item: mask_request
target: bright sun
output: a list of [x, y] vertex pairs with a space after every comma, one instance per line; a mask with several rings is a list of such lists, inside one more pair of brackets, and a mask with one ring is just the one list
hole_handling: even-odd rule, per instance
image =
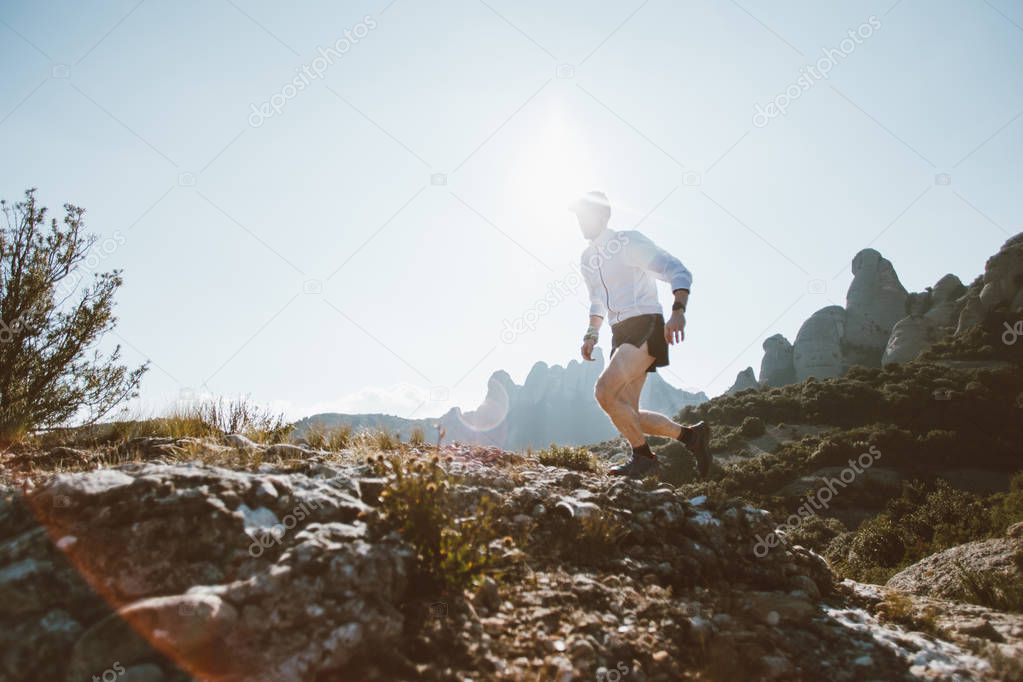
[[588, 186], [592, 180], [593, 168], [577, 128], [569, 124], [561, 111], [555, 110], [549, 116], [541, 129], [531, 137], [530, 141], [514, 159], [508, 181], [510, 194], [517, 202], [521, 202], [525, 215], [541, 224], [550, 224], [552, 219], [563, 218], [571, 201], [586, 191], [595, 188]]

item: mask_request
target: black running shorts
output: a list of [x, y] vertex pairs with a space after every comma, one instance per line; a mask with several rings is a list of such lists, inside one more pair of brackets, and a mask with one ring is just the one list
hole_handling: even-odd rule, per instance
[[611, 358], [619, 346], [623, 344], [629, 344], [641, 349], [643, 343], [647, 343], [647, 353], [655, 359], [648, 368], [646, 372], [655, 372], [657, 367], [669, 366], [668, 345], [664, 337], [664, 330], [665, 322], [662, 314], [646, 314], [629, 318], [612, 326], [612, 343]]

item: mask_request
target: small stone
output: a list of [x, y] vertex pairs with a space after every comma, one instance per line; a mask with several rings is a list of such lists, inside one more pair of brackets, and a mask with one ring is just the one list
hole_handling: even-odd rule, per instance
[[855, 659], [853, 662], [854, 665], [864, 667], [868, 667], [873, 666], [873, 658], [869, 655], [864, 655]]
[[483, 579], [473, 597], [473, 604], [478, 607], [483, 607], [493, 612], [497, 611], [500, 607], [501, 601], [498, 586], [495, 580], [488, 576]]
[[574, 660], [580, 660], [587, 661], [593, 659], [596, 653], [592, 644], [585, 639], [576, 639], [571, 642], [570, 651], [571, 655]]
[[792, 670], [792, 664], [790, 660], [783, 656], [765, 656], [760, 660], [765, 669], [765, 679], [773, 680], [782, 678], [790, 674]]
[[257, 449], [258, 447], [257, 443], [245, 436], [237, 433], [234, 433], [224, 436], [224, 442], [228, 445], [235, 448], [246, 450]]
[[504, 629], [506, 623], [504, 619], [499, 617], [491, 617], [479, 620], [483, 629], [487, 634], [494, 635], [499, 635]]

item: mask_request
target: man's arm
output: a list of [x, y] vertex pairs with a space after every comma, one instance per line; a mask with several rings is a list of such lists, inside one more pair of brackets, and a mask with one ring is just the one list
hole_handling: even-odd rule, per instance
[[599, 337], [599, 331], [607, 312], [606, 306], [601, 287], [597, 280], [598, 276], [586, 261], [584, 251], [581, 269], [587, 288], [591, 305], [590, 308], [589, 327], [584, 337], [581, 352], [582, 357], [588, 361], [592, 360], [592, 352]]
[[649, 272], [659, 280], [669, 283], [673, 291], [684, 290], [688, 292], [692, 283], [692, 275], [679, 259], [660, 248], [644, 235], [634, 231], [628, 233], [629, 239], [625, 252], [628, 262]]
[[584, 360], [593, 361], [592, 352], [599, 338], [599, 331], [603, 322], [603, 317], [596, 315], [590, 315], [589, 322], [589, 326], [583, 340], [583, 344], [581, 348], [581, 353]]
[[689, 292], [692, 282], [692, 275], [681, 261], [657, 246], [650, 240], [639, 232], [630, 232], [627, 253], [630, 263], [648, 271], [658, 279], [669, 283], [673, 289], [674, 299], [671, 316], [665, 325], [664, 333], [666, 342], [670, 344], [679, 343], [684, 340], [685, 312], [688, 304]]
[[685, 311], [687, 307], [689, 295], [689, 289], [674, 289], [674, 301], [670, 318], [666, 323], [664, 333], [665, 339], [669, 345], [680, 342], [684, 340], [685, 318]]

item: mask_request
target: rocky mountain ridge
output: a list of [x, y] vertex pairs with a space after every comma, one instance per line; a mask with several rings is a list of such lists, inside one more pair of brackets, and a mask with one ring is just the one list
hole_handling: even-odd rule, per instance
[[[406, 440], [415, 428], [421, 429], [429, 440], [435, 440], [437, 423], [443, 427], [446, 440], [518, 450], [533, 447], [544, 447], [550, 444], [579, 445], [614, 438], [618, 433], [593, 397], [594, 384], [605, 365], [603, 353], [596, 348], [593, 363], [572, 360], [565, 366], [536, 362], [521, 385], [516, 384], [509, 374], [503, 370], [493, 373], [489, 380], [485, 398], [477, 408], [469, 411], [453, 408], [439, 418], [407, 419], [385, 415], [347, 415], [331, 413], [314, 415], [298, 422], [295, 434], [300, 437], [309, 428], [347, 425], [356, 428], [385, 429], [399, 434]], [[640, 403], [642, 408], [667, 414], [675, 414], [686, 405], [698, 405], [708, 398], [703, 392], [693, 393], [673, 387], [657, 374], [650, 374], [641, 395]]]
[[1011, 313], [1023, 313], [1023, 236], [1023, 232], [1009, 239], [986, 263], [984, 274], [968, 286], [953, 274], [946, 274], [924, 292], [909, 293], [901, 283], [893, 265], [874, 249], [863, 249], [852, 260], [853, 279], [847, 293], [845, 306], [828, 306], [817, 311], [802, 324], [793, 343], [778, 333], [763, 341], [764, 354], [758, 379], [751, 367], [740, 372], [729, 393], [756, 387], [777, 387], [804, 381], [811, 376], [819, 380], [840, 376], [853, 366], [878, 367], [914, 360], [936, 342], [949, 335], [961, 336], [978, 325], [987, 313], [999, 308]]

